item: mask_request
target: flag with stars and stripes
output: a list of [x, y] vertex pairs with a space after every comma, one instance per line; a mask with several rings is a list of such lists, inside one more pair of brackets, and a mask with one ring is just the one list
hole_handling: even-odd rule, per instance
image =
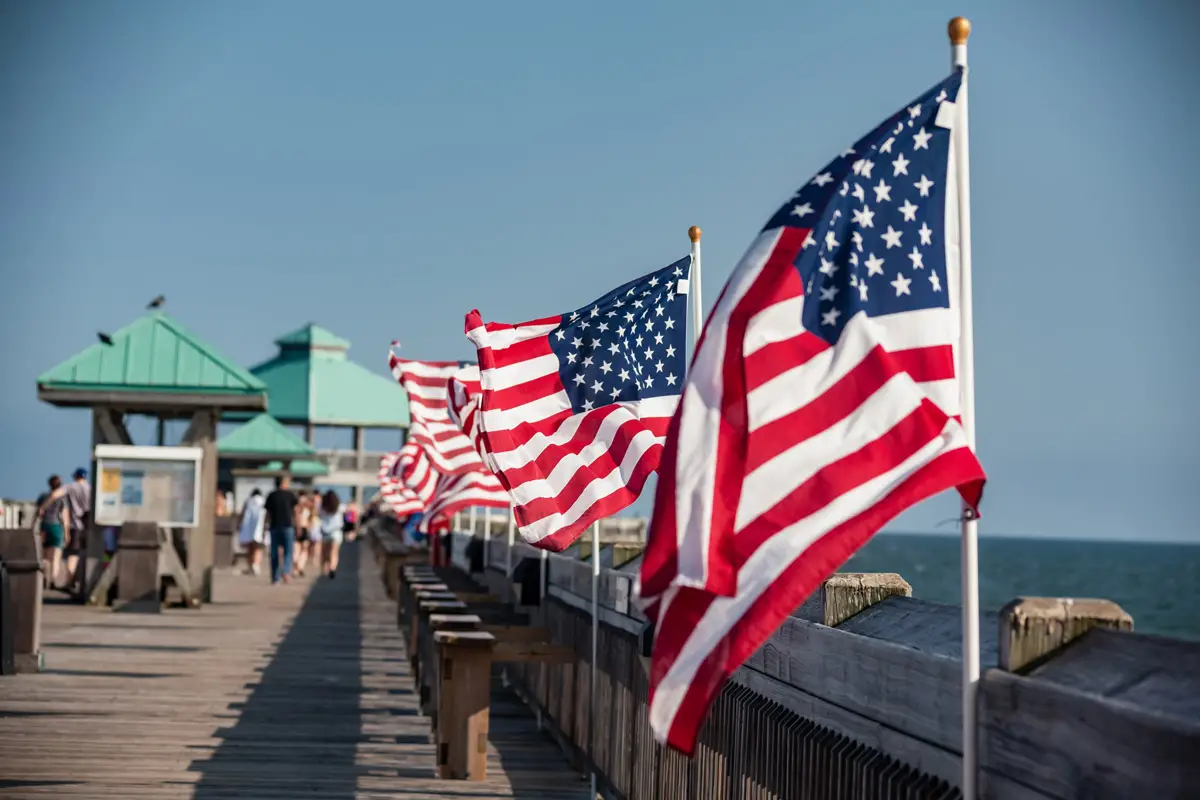
[[633, 502], [658, 466], [667, 425], [675, 409], [685, 376], [688, 257], [611, 291], [593, 303], [569, 313], [515, 325], [483, 322], [478, 310], [466, 315], [466, 333], [478, 350], [482, 390], [477, 423], [488, 464], [512, 497], [516, 521], [525, 542], [553, 551], [565, 548], [593, 521], [613, 514]]
[[985, 476], [959, 421], [960, 398], [955, 353], [960, 327], [958, 307], [958, 208], [951, 139], [961, 74], [957, 71], [828, 164], [770, 219], [732, 274], [706, 324], [665, 448], [637, 593], [656, 619], [651, 671], [650, 720], [658, 740], [690, 753], [708, 706], [721, 685], [820, 584], [889, 520], [928, 496], [956, 487], [972, 510], [978, 506]]
[[437, 530], [437, 521], [451, 518], [454, 513], [473, 507], [508, 508], [510, 503], [509, 495], [491, 472], [485, 469], [454, 475], [442, 475], [438, 479], [436, 488], [426, 510], [421, 529], [426, 532]]
[[431, 467], [425, 453], [415, 442], [409, 441], [400, 450], [386, 454], [381, 459], [378, 476], [381, 495], [393, 514], [400, 517], [422, 511], [433, 495], [438, 475]]
[[449, 379], [457, 379], [475, 393], [479, 391], [479, 371], [477, 366], [455, 361], [422, 361], [401, 359], [389, 350], [389, 366], [394, 376], [408, 394], [410, 411], [413, 422], [408, 439], [424, 449], [433, 468], [442, 474], [457, 474], [474, 471], [482, 467], [482, 461], [470, 440], [449, 416], [447, 390]]
[[478, 382], [472, 383], [463, 381], [457, 378], [450, 378], [447, 388], [449, 416], [468, 438], [486, 463], [487, 452], [480, 427], [478, 409], [480, 397], [480, 386]]

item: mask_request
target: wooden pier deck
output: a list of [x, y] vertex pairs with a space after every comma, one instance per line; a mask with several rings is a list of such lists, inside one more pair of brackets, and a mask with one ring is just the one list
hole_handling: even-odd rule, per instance
[[200, 610], [170, 610], [160, 614], [119, 613], [51, 602], [44, 610], [44, 673], [0, 678], [0, 798], [33, 798], [253, 800], [341, 800], [348, 798], [503, 798], [575, 799], [588, 796], [586, 778], [569, 768], [560, 750], [537, 727], [528, 709], [498, 686], [493, 694], [488, 780], [478, 783], [436, 780], [429, 721], [419, 710], [394, 608], [364, 547], [347, 545], [337, 580], [305, 580], [273, 588], [265, 578], [221, 574], [217, 602]]

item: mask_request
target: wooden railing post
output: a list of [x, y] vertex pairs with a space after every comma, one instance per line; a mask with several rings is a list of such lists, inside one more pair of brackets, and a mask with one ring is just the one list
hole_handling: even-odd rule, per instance
[[1030, 597], [1015, 599], [1003, 607], [999, 616], [999, 668], [1009, 672], [1019, 672], [1035, 666], [1051, 654], [1093, 628], [1100, 627], [1129, 631], [1133, 629], [1133, 618], [1112, 600], [1083, 598], [1079, 599]]
[[427, 664], [423, 664], [420, 656], [421, 652], [434, 652], [432, 634], [429, 619], [432, 614], [467, 614], [467, 605], [461, 601], [444, 599], [429, 599], [417, 598], [418, 617], [415, 629], [415, 640], [414, 651], [418, 653], [415, 676], [422, 710], [426, 713], [433, 713], [433, 701], [435, 676]]
[[[449, 753], [449, 749], [452, 745], [453, 715], [451, 708], [454, 698], [443, 698], [443, 678], [441, 671], [440, 656], [437, 645], [431, 640], [427, 649], [422, 651], [420, 659], [422, 663], [432, 666], [432, 705], [431, 721], [438, 753]], [[435, 636], [439, 631], [461, 631], [478, 630], [481, 620], [476, 614], [431, 614], [429, 619], [430, 627]], [[443, 761], [439, 754], [437, 772], [439, 778], [451, 778], [449, 763]], [[449, 715], [444, 720], [440, 716], [444, 711]]]
[[42, 666], [42, 654], [40, 648], [43, 589], [43, 577], [40, 547], [36, 535], [31, 529], [0, 530], [0, 557], [4, 560], [10, 579], [12, 610], [14, 667], [17, 672], [38, 672]]
[[446, 732], [447, 741], [442, 742], [439, 735], [438, 758], [438, 773], [454, 778], [480, 782], [486, 778], [491, 682], [492, 650], [496, 642], [492, 634], [482, 631], [436, 631], [433, 638], [439, 655], [441, 685], [439, 695], [438, 720]]
[[414, 609], [414, 587], [418, 585], [431, 584], [440, 584], [440, 580], [427, 565], [409, 565], [401, 568], [399, 595], [397, 599], [397, 623], [401, 629], [412, 626]]
[[912, 587], [897, 573], [835, 573], [825, 581], [822, 591], [822, 621], [826, 626], [835, 627], [862, 611], [890, 597], [912, 597]]

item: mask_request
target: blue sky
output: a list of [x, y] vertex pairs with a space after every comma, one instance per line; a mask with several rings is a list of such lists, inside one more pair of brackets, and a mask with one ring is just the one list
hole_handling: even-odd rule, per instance
[[[1200, 98], [1188, 77], [1200, 74], [1194, 43], [1200, 6], [1169, 2], [995, 2], [661, 4], [317, 2], [47, 2], [0, 5], [0, 96], [6, 121], [0, 164], [0, 267], [4, 275], [0, 400], [0, 496], [30, 497], [49, 475], [87, 462], [87, 412], [54, 409], [36, 402], [35, 375], [135, 317], [155, 293], [167, 294], [169, 312], [233, 359], [248, 365], [270, 357], [275, 336], [315, 320], [354, 343], [350, 356], [384, 374], [386, 342], [399, 337], [409, 357], [470, 358], [462, 314], [477, 306], [487, 318], [513, 322], [577, 307], [620, 282], [684, 255], [688, 225], [703, 226], [708, 303], [758, 229], [781, 201], [836, 153], [949, 70], [945, 22], [959, 12], [972, 18], [972, 156], [979, 449], [990, 476], [984, 533], [1200, 540], [1188, 499], [1200, 474], [1194, 299], [1200, 284], [1191, 234], [1200, 208], [1200, 166], [1192, 141], [1200, 124]], [[912, 511], [891, 527], [929, 530], [955, 512], [944, 497]]]

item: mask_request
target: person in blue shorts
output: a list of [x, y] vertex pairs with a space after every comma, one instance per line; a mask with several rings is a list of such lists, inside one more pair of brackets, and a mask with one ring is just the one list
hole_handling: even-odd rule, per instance
[[51, 475], [48, 481], [50, 491], [39, 504], [35, 519], [35, 529], [39, 531], [42, 537], [43, 559], [46, 564], [46, 580], [49, 586], [57, 589], [61, 588], [58, 582], [58, 576], [61, 568], [63, 548], [66, 542], [66, 534], [69, 529], [69, 502], [66, 490], [58, 475]]

